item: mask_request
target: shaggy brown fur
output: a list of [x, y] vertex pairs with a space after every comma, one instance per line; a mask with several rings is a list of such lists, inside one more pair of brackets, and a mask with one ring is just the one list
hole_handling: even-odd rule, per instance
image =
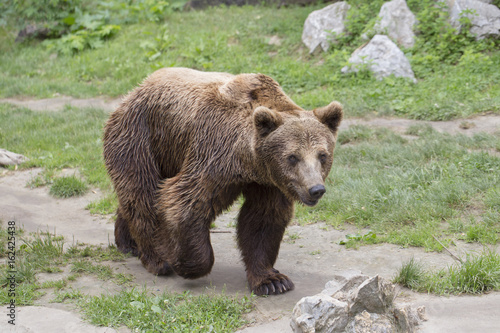
[[116, 243], [120, 250], [138, 255], [147, 270], [155, 274], [168, 274], [173, 272], [185, 278], [194, 279], [210, 273], [214, 260], [209, 231], [210, 223], [242, 193], [245, 201], [238, 217], [237, 236], [251, 290], [258, 294], [278, 294], [293, 289], [294, 285], [290, 279], [273, 268], [285, 229], [293, 215], [293, 201], [299, 201], [307, 205], [315, 205], [325, 191], [324, 182], [331, 167], [338, 127], [343, 115], [341, 106], [335, 102], [313, 111], [305, 111], [294, 103], [274, 80], [262, 74], [243, 74], [235, 76], [224, 73], [205, 73], [183, 68], [168, 68], [155, 72], [125, 98], [122, 104], [110, 117], [105, 129], [104, 140], [104, 159], [119, 200], [115, 230]]

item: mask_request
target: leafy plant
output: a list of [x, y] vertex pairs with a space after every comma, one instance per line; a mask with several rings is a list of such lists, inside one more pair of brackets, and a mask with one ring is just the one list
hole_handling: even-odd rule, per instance
[[69, 34], [65, 34], [59, 39], [53, 39], [44, 41], [49, 50], [53, 49], [62, 54], [73, 54], [88, 49], [95, 49], [101, 47], [106, 39], [108, 39], [117, 33], [122, 28], [118, 25], [108, 24], [105, 23], [104, 16], [99, 14], [92, 15], [87, 13], [83, 13], [77, 9], [74, 15], [69, 15], [62, 20], [69, 30]]
[[372, 244], [376, 242], [377, 240], [377, 235], [373, 231], [369, 231], [363, 235], [359, 234], [347, 234], [346, 237], [347, 241], [341, 240], [338, 245], [346, 245], [347, 248], [356, 246], [357, 243]]

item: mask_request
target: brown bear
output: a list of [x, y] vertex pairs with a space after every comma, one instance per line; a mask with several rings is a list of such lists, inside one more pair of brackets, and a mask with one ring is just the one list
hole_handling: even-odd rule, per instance
[[338, 127], [343, 115], [342, 106], [336, 102], [312, 111], [305, 111], [294, 103], [274, 80], [262, 74], [243, 74], [211, 73], [182, 68], [166, 68], [154, 72], [137, 88], [128, 95], [107, 122], [104, 135], [104, 159], [119, 201], [115, 226], [115, 238], [118, 249], [138, 256], [148, 271], [154, 274], [165, 275], [173, 272], [185, 278], [194, 279], [210, 273], [214, 260], [210, 237], [210, 225], [219, 214], [226, 209], [242, 194], [245, 199], [237, 221], [237, 239], [244, 263], [250, 288], [256, 295], [279, 294], [294, 289], [292, 281], [273, 267], [277, 257], [284, 232], [293, 215], [295, 200], [310, 206], [315, 205], [325, 192], [324, 182], [331, 168]]

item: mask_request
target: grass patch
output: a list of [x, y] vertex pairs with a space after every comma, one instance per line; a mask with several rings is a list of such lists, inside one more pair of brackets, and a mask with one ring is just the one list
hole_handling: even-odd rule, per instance
[[[128, 256], [119, 253], [115, 246], [104, 248], [93, 246], [82, 246], [74, 245], [64, 251], [64, 238], [47, 232], [33, 234], [24, 236], [22, 230], [16, 230], [16, 259], [15, 263], [16, 279], [16, 305], [31, 305], [37, 299], [45, 293], [44, 289], [63, 290], [81, 274], [87, 274], [94, 275], [103, 280], [109, 280], [119, 285], [128, 284], [133, 280], [132, 275], [113, 272], [111, 267], [98, 263], [102, 261], [120, 261]], [[0, 304], [6, 304], [11, 301], [8, 292], [10, 267], [5, 263], [0, 266]], [[71, 265], [74, 274], [62, 279], [40, 283], [35, 276], [39, 273], [60, 273], [66, 265]], [[5, 229], [0, 226], [0, 243], [2, 247], [2, 253], [6, 253], [7, 239], [8, 235]]]
[[67, 176], [65, 177], [61, 177], [53, 179], [53, 184], [51, 185], [49, 193], [53, 196], [59, 198], [67, 198], [77, 196], [81, 196], [85, 194], [88, 190], [88, 188], [84, 181], [81, 180], [75, 176]]
[[233, 332], [245, 323], [241, 316], [252, 309], [252, 303], [247, 297], [241, 298], [233, 298], [222, 295], [218, 296], [193, 296], [186, 292], [182, 295], [165, 293], [157, 295], [144, 290], [123, 291], [116, 295], [102, 295], [98, 297], [83, 298], [78, 304], [85, 318], [95, 325], [115, 327], [124, 325], [135, 331], [148, 332], [162, 331], [167, 332]]
[[118, 207], [118, 203], [117, 198], [115, 193], [111, 193], [113, 194], [109, 194], [102, 198], [96, 201], [94, 201], [88, 204], [85, 208], [90, 211], [91, 214], [96, 214], [105, 215], [115, 213]]
[[[133, 330], [152, 332], [160, 331], [171, 332], [233, 332], [244, 324], [243, 314], [253, 310], [252, 300], [247, 297], [231, 297], [224, 295], [211, 295], [193, 296], [188, 293], [178, 294], [163, 293], [157, 295], [145, 290], [139, 291], [134, 288], [126, 290], [133, 283], [133, 276], [129, 274], [115, 273], [111, 267], [99, 262], [108, 260], [120, 261], [127, 257], [119, 252], [113, 245], [105, 248], [80, 244], [71, 245], [65, 252], [63, 238], [49, 233], [38, 233], [24, 238], [23, 243], [16, 252], [16, 293], [15, 300], [17, 305], [32, 305], [51, 288], [55, 291], [50, 303], [74, 302], [80, 309], [86, 319], [97, 326], [126, 326]], [[71, 282], [75, 281], [82, 274], [95, 276], [101, 280], [127, 286], [115, 295], [103, 295], [96, 297], [85, 295], [80, 291], [71, 287]], [[0, 273], [0, 304], [9, 304], [12, 298], [9, 294], [9, 268], [3, 263]], [[70, 264], [72, 274], [61, 279], [39, 283], [36, 278], [36, 274], [42, 272], [55, 272]], [[5, 251], [7, 235], [6, 230], [0, 225], [0, 243]]]
[[429, 271], [420, 263], [418, 263], [413, 259], [403, 265], [393, 280], [394, 283], [398, 283], [415, 291], [428, 292], [439, 294], [476, 294], [494, 290], [500, 290], [500, 255], [490, 250], [479, 254], [468, 254], [460, 263], [438, 271]]

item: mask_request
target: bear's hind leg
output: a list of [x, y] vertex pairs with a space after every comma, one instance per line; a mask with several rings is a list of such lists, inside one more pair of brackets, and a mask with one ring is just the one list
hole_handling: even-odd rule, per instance
[[130, 253], [134, 256], [139, 256], [139, 252], [137, 248], [137, 245], [132, 236], [129, 229], [128, 221], [124, 217], [120, 209], [118, 207], [114, 233], [115, 235], [115, 242], [119, 251], [125, 254]]
[[197, 176], [181, 173], [177, 176], [170, 178], [160, 186], [157, 207], [159, 224], [155, 236], [156, 249], [162, 258], [170, 263], [175, 273], [184, 278], [195, 279], [209, 274], [214, 263], [214, 255], [210, 240], [210, 225], [218, 214], [231, 205], [240, 193], [240, 187], [235, 185], [222, 187], [209, 183], [200, 184], [199, 178], [204, 179], [198, 174]]
[[243, 190], [245, 201], [239, 214], [237, 230], [238, 242], [246, 268], [248, 282], [251, 290], [257, 295], [263, 295], [280, 294], [294, 289], [294, 283], [285, 275], [273, 268], [278, 255], [281, 241], [287, 226], [293, 215], [293, 202], [288, 199], [276, 188], [263, 186], [256, 184], [252, 184]]

